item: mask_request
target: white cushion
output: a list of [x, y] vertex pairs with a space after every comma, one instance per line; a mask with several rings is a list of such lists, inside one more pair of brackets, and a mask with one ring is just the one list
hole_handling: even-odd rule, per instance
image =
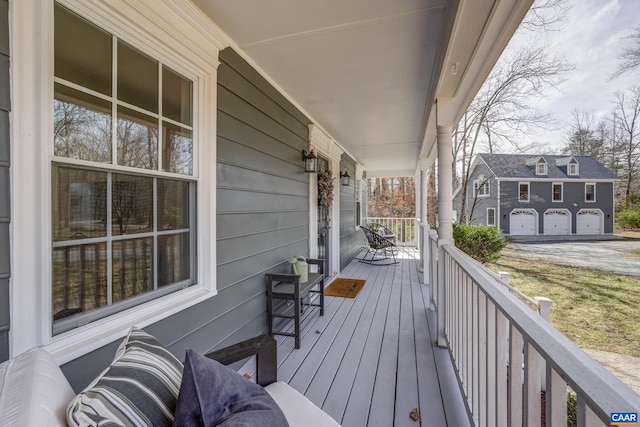
[[290, 426], [291, 427], [339, 427], [340, 425], [332, 418], [324, 412], [303, 395], [284, 382], [276, 382], [269, 385], [265, 388], [278, 405], [283, 412]]
[[11, 360], [5, 362], [0, 365], [0, 414], [2, 426], [13, 426], [17, 427], [34, 426], [66, 426], [66, 407], [75, 394], [58, 365], [48, 352], [40, 348], [35, 348], [24, 353]]

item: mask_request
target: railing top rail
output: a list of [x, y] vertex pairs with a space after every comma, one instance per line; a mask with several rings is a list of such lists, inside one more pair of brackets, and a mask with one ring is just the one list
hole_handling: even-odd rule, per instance
[[[488, 271], [470, 260], [468, 256], [451, 244], [444, 244], [443, 249], [475, 282], [495, 305], [527, 339], [545, 359], [564, 379], [574, 390], [584, 397], [589, 405], [601, 419], [608, 420], [610, 412], [621, 411], [636, 411], [640, 406], [640, 396], [609, 371], [589, 356], [574, 343], [544, 320], [530, 310], [525, 310], [515, 297], [504, 288], [497, 285]], [[591, 375], [584, 375], [587, 371]]]

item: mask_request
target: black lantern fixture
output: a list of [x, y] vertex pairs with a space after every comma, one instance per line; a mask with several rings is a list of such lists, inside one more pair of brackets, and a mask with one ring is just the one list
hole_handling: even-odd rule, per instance
[[318, 158], [314, 152], [313, 146], [309, 145], [308, 150], [302, 150], [302, 158], [304, 162], [304, 171], [308, 173], [318, 173]]
[[340, 175], [340, 181], [341, 185], [346, 186], [350, 185], [350, 176], [347, 170], [346, 169], [343, 173], [341, 170]]

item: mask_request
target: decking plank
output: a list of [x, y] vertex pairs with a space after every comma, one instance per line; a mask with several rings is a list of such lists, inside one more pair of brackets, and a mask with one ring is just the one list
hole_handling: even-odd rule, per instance
[[393, 287], [391, 283], [394, 271], [389, 267], [375, 267], [381, 269], [380, 276], [381, 293], [376, 305], [374, 315], [369, 332], [367, 336], [362, 356], [354, 379], [353, 384], [342, 419], [342, 425], [346, 427], [366, 425], [371, 404], [378, 366], [389, 304]]

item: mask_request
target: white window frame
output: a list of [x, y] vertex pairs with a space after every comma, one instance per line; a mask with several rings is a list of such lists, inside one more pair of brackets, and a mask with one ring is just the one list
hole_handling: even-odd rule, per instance
[[[197, 233], [196, 254], [197, 258], [196, 283], [197, 284], [52, 337], [51, 270], [51, 173], [53, 154], [53, 59], [54, 1], [22, 0], [13, 3], [12, 24], [12, 51], [17, 52], [40, 52], [40, 55], [16, 55], [11, 64], [12, 86], [21, 90], [14, 93], [12, 140], [22, 142], [14, 145], [13, 191], [20, 191], [21, 197], [13, 199], [11, 232], [22, 237], [12, 240], [12, 252], [10, 358], [36, 346], [42, 346], [51, 353], [59, 364], [65, 363], [124, 336], [131, 324], [143, 327], [163, 319], [216, 295], [216, 237], [215, 168], [209, 167], [216, 164], [216, 77], [218, 47], [211, 41], [211, 35], [190, 30], [181, 41], [160, 26], [164, 19], [184, 20], [185, 28], [192, 19], [201, 19], [197, 13], [180, 15], [162, 2], [152, 12], [142, 4], [117, 0], [108, 5], [98, 0], [60, 0], [59, 3], [193, 81], [193, 150], [194, 156], [193, 175], [197, 183]], [[40, 31], [35, 32], [24, 22], [40, 23]], [[162, 19], [150, 19], [149, 13], [162, 15]], [[136, 27], [130, 22], [140, 22]], [[208, 52], [203, 46], [212, 48]]]
[[[518, 202], [522, 203], [526, 203], [530, 202], [530, 183], [528, 182], [518, 182], [517, 193]], [[520, 186], [522, 185], [526, 185], [527, 187], [527, 196], [526, 200], [520, 198]]]
[[[488, 207], [490, 208], [487, 208], [487, 215], [486, 213], [487, 221], [487, 226], [495, 226], [496, 224], [496, 209], [492, 207]], [[489, 212], [492, 211], [493, 211], [493, 222], [490, 221], [490, 217]]]
[[479, 179], [473, 181], [473, 197], [477, 197], [479, 198], [486, 197], [490, 197], [490, 190], [489, 179], [485, 180], [484, 176], [480, 176]]
[[570, 162], [568, 165], [568, 169], [567, 171], [568, 175], [575, 176], [579, 175], [579, 167], [578, 163], [574, 162]]
[[[557, 203], [563, 202], [563, 195], [564, 191], [563, 184], [562, 182], [553, 182], [552, 185], [551, 190], [552, 202]], [[554, 197], [555, 193], [554, 192], [554, 187], [556, 186], [559, 185], [560, 187], [560, 198], [559, 200], [555, 200]]]
[[[546, 175], [548, 174], [547, 163], [543, 161], [541, 161], [536, 164], [536, 175], [540, 176], [541, 175]], [[542, 166], [542, 170], [541, 168]]]
[[[595, 203], [596, 201], [596, 183], [588, 182], [586, 184], [585, 182], [584, 193], [584, 199], [585, 203]], [[593, 188], [593, 200], [588, 200], [587, 197], [587, 193], [588, 195], [587, 188], [590, 186], [594, 187]]]

